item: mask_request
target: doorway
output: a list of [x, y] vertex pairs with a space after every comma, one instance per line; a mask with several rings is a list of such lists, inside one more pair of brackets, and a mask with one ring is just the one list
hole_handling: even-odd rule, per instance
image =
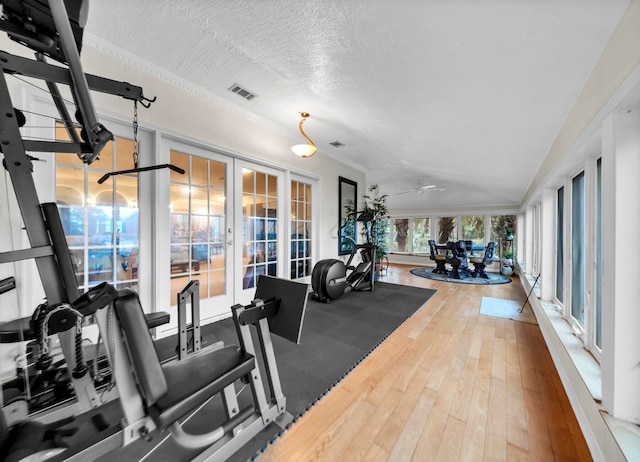
[[[166, 172], [169, 184], [168, 201], [168, 213], [161, 205], [163, 201], [161, 195], [155, 203], [159, 215], [167, 215], [157, 223], [169, 223], [167, 235], [157, 229], [156, 266], [156, 281], [168, 279], [168, 285], [158, 284], [158, 300], [169, 300], [172, 323], [158, 330], [161, 336], [174, 333], [177, 326], [177, 295], [190, 281], [199, 280], [200, 312], [200, 323], [205, 324], [228, 317], [232, 304], [250, 302], [254, 296], [257, 277], [261, 274], [282, 276], [283, 220], [279, 219], [283, 204], [284, 172], [209, 150], [171, 141], [167, 148], [170, 163], [183, 169], [186, 173]], [[159, 190], [163, 183], [160, 179]]]

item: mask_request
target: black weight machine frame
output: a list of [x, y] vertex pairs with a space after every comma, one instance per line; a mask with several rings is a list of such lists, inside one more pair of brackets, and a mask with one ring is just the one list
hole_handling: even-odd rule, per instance
[[[60, 0], [49, 0], [52, 24], [46, 24], [58, 33], [59, 43], [47, 46], [47, 38], [34, 32], [33, 37], [8, 19], [15, 11], [4, 11], [9, 3], [11, 8], [16, 8], [15, 2], [3, 2], [3, 18], [0, 22], [0, 29], [5, 30], [11, 38], [36, 51], [36, 60], [13, 55], [0, 50], [0, 67], [2, 71], [0, 82], [0, 150], [4, 156], [3, 164], [10, 177], [31, 248], [0, 253], [0, 264], [34, 259], [49, 307], [70, 302], [79, 297], [78, 285], [56, 203], [40, 204], [32, 174], [32, 158], [26, 151], [76, 153], [84, 163], [90, 164], [97, 158], [105, 144], [114, 136], [99, 123], [90, 96], [90, 90], [101, 92], [148, 104], [152, 101], [144, 97], [142, 88], [131, 84], [83, 73], [74, 35], [64, 2]], [[23, 140], [19, 127], [24, 123], [19, 111], [14, 108], [7, 81], [7, 75], [18, 75], [44, 81], [52, 93], [54, 102], [71, 138], [72, 142], [56, 141]], [[60, 333], [61, 347], [70, 370], [79, 371], [70, 378], [76, 391], [77, 410], [71, 406], [63, 411], [63, 415], [91, 409], [101, 404], [102, 400], [76, 353], [74, 334], [67, 331]], [[82, 143], [72, 128], [74, 124], [59, 96], [58, 83], [69, 86], [74, 97], [86, 140]], [[47, 53], [67, 66], [48, 65], [43, 53]], [[17, 5], [26, 9], [32, 6], [43, 8], [47, 5], [33, 0], [32, 4]], [[61, 417], [56, 414], [51, 419]]]
[[[30, 248], [0, 253], [0, 264], [34, 259], [48, 304], [52, 306], [73, 301], [79, 296], [78, 285], [56, 203], [40, 203], [32, 175], [34, 158], [26, 152], [76, 153], [84, 163], [89, 164], [96, 160], [105, 144], [114, 138], [112, 133], [99, 123], [91, 98], [90, 90], [126, 98], [147, 107], [155, 100], [146, 98], [141, 87], [89, 74], [83, 72], [79, 57], [83, 23], [83, 0], [49, 0], [1, 0], [2, 14], [0, 29], [5, 31], [11, 39], [35, 51], [35, 60], [0, 51], [0, 67], [2, 71], [0, 82], [0, 151], [4, 155], [3, 166], [8, 171], [29, 242]], [[43, 81], [52, 95], [54, 103], [72, 141], [47, 141], [23, 139], [19, 129], [26, 122], [23, 113], [14, 107], [7, 81], [7, 75], [16, 75]], [[77, 403], [46, 415], [43, 419], [52, 420], [94, 408], [114, 397], [113, 393], [97, 393], [81, 356], [77, 355], [80, 338], [69, 331], [59, 333], [61, 349], [70, 370], [74, 370], [71, 379], [76, 395]], [[69, 87], [77, 109], [76, 116], [82, 129], [82, 141], [78, 136], [58, 88], [59, 83]], [[126, 171], [129, 173], [167, 167], [165, 164]], [[47, 64], [46, 55], [64, 65]]]
[[[99, 123], [90, 96], [90, 90], [122, 97], [147, 106], [154, 101], [145, 97], [140, 86], [83, 73], [79, 58], [82, 30], [82, 0], [58, 0], [0, 0], [3, 15], [0, 26], [11, 38], [36, 51], [36, 61], [0, 51], [0, 150], [4, 156], [3, 163], [10, 177], [29, 242], [30, 248], [0, 253], [0, 264], [34, 259], [48, 304], [52, 306], [67, 304], [79, 300], [78, 284], [56, 203], [40, 204], [32, 174], [32, 158], [26, 151], [76, 153], [85, 164], [92, 163], [113, 135]], [[40, 420], [45, 423], [91, 411], [114, 399], [116, 390], [124, 415], [119, 431], [103, 439], [99, 445], [91, 445], [72, 456], [70, 460], [85, 460], [149, 435], [155, 426], [145, 407], [139, 389], [131, 372], [131, 359], [127, 352], [119, 322], [113, 320], [108, 309], [98, 309], [93, 315], [101, 332], [108, 333], [104, 337], [107, 355], [112, 366], [116, 386], [113, 394], [97, 392], [87, 368], [75, 353], [73, 328], [59, 333], [62, 351], [72, 375], [77, 402], [50, 413]], [[269, 424], [276, 423], [283, 430], [293, 419], [286, 410], [279, 379], [266, 316], [278, 312], [271, 307], [280, 300], [267, 303], [257, 301], [246, 307], [237, 304], [232, 310], [242, 350], [252, 356], [256, 356], [249, 324], [253, 324], [257, 330], [261, 353], [264, 358], [270, 393], [266, 397], [260, 370], [253, 369], [250, 377], [256, 409], [248, 418], [230, 433], [223, 431], [222, 438], [199, 455], [198, 460], [210, 460], [228, 456]], [[6, 75], [19, 75], [44, 81], [53, 97], [60, 116], [72, 142], [24, 140], [19, 130], [25, 121], [21, 112], [14, 108]], [[76, 117], [83, 128], [81, 142], [57, 89], [58, 84], [69, 85], [78, 111]], [[114, 175], [166, 168], [182, 173], [181, 169], [167, 164], [140, 168], [105, 174], [101, 182]], [[26, 29], [14, 20], [21, 11], [30, 22], [35, 18], [45, 22], [44, 34], [34, 29], [40, 24], [30, 23]], [[197, 285], [182, 292], [184, 305], [187, 297], [192, 296], [192, 309], [197, 310]], [[197, 325], [192, 325], [194, 356], [201, 355]], [[175, 435], [202, 445], [206, 435], [192, 437], [179, 431]], [[62, 63], [64, 67], [47, 63], [45, 55]], [[224, 395], [229, 409], [236, 397]], [[15, 283], [12, 279], [4, 282], [9, 291]], [[232, 417], [227, 425], [235, 425], [238, 418]], [[216, 344], [209, 351], [221, 348]]]
[[[91, 98], [90, 90], [125, 98], [148, 108], [156, 99], [145, 98], [141, 86], [84, 73], [79, 56], [87, 0], [59, 0], [1, 0], [2, 14], [0, 29], [5, 31], [11, 39], [35, 51], [35, 60], [0, 51], [0, 67], [2, 71], [0, 82], [0, 151], [4, 156], [3, 165], [9, 174], [31, 248], [0, 253], [0, 264], [35, 259], [47, 302], [50, 306], [73, 301], [79, 296], [78, 285], [56, 203], [40, 204], [32, 176], [32, 157], [26, 152], [76, 153], [84, 163], [89, 164], [96, 160], [106, 143], [114, 138], [112, 133], [99, 123]], [[47, 87], [71, 141], [23, 140], [19, 128], [26, 122], [21, 112], [14, 108], [7, 82], [7, 75], [17, 75], [43, 81]], [[70, 333], [64, 332], [60, 335], [63, 354], [74, 373], [72, 379], [81, 411], [100, 405], [101, 400], [85, 373], [86, 369], [81, 357], [76, 359], [77, 341]], [[82, 129], [82, 141], [76, 131], [58, 87], [59, 83], [69, 87], [77, 109], [76, 116]], [[178, 167], [168, 164], [138, 167], [136, 160], [135, 168], [106, 174], [100, 179], [99, 184], [111, 176], [168, 168], [179, 173], [185, 172]], [[66, 66], [47, 64], [47, 55]]]

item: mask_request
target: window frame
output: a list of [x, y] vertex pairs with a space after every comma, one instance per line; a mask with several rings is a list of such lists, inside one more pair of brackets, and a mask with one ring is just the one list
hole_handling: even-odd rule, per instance
[[[576, 257], [576, 250], [573, 244], [575, 233], [580, 231], [575, 228], [576, 223], [575, 216], [575, 203], [579, 198], [575, 197], [576, 179], [582, 177], [582, 213], [585, 214], [586, 208], [586, 172], [583, 165], [579, 170], [570, 176], [569, 181], [570, 187], [568, 231], [568, 237], [570, 245], [568, 247], [568, 266], [569, 274], [567, 292], [568, 297], [565, 306], [564, 314], [566, 319], [570, 322], [573, 332], [586, 344], [585, 339], [586, 328], [585, 321], [587, 317], [587, 300], [584, 293], [586, 288], [586, 274], [585, 263], [586, 255], [582, 254], [581, 258], [582, 266], [582, 323], [574, 315], [574, 294], [576, 281], [575, 266], [580, 264], [573, 259]], [[586, 217], [582, 215], [582, 230], [581, 235], [582, 249], [584, 253], [584, 243], [586, 232]]]
[[[566, 232], [565, 228], [566, 224], [566, 189], [565, 184], [556, 189], [555, 206], [555, 244], [554, 281], [554, 301], [559, 307], [564, 307], [564, 300], [566, 300], [566, 273], [565, 269], [566, 265]], [[559, 291], [562, 298], [558, 298]], [[562, 271], [558, 271], [560, 265]]]
[[[422, 251], [416, 251], [414, 248], [414, 224], [415, 220], [428, 220], [429, 238], [434, 240], [438, 229], [438, 221], [442, 216], [439, 214], [427, 214], [425, 215], [403, 215], [391, 216], [388, 221], [389, 241], [390, 241], [389, 250], [390, 253], [401, 255], [429, 255], [429, 248]], [[513, 227], [517, 226], [517, 216], [515, 211], [507, 211], [507, 213], [497, 214], [495, 212], [462, 214], [446, 216], [453, 218], [456, 224], [454, 230], [455, 235], [462, 236], [462, 221], [463, 217], [476, 217], [481, 216], [484, 220], [484, 238], [483, 245], [485, 246], [491, 241], [492, 225], [492, 218], [497, 217], [513, 217]], [[407, 245], [409, 250], [405, 251], [400, 251], [392, 245], [394, 236], [394, 222], [397, 220], [408, 220]], [[499, 244], [500, 236], [495, 241], [497, 246]], [[515, 248], [513, 251], [515, 256]]]
[[[593, 314], [593, 323], [594, 329], [590, 336], [593, 346], [593, 353], [600, 362], [602, 354], [602, 292], [602, 281], [603, 277], [602, 256], [603, 236], [602, 205], [602, 155], [600, 154], [594, 160], [594, 165], [595, 169], [594, 176], [594, 223], [593, 221], [594, 230], [593, 234], [594, 240], [592, 248], [594, 252], [594, 256], [593, 261], [595, 262], [593, 284], [594, 301]], [[598, 346], [598, 333], [599, 334], [600, 344]]]

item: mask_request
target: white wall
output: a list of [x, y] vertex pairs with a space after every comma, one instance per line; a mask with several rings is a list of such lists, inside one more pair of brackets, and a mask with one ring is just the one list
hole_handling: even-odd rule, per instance
[[[541, 292], [543, 301], [550, 302], [555, 291], [553, 279], [544, 275], [551, 270], [555, 246], [555, 208], [550, 206], [551, 196], [579, 170], [584, 168], [587, 175], [593, 175], [593, 161], [601, 152], [603, 161], [603, 284], [602, 354], [600, 367], [582, 345], [574, 348], [576, 338], [569, 325], [554, 309], [546, 309], [536, 298], [533, 303], [541, 330], [595, 460], [621, 460], [621, 449], [627, 458], [636, 460], [640, 446], [640, 432], [634, 433], [635, 424], [625, 428], [624, 438], [615, 439], [622, 425], [613, 423], [612, 415], [624, 422], [638, 423], [640, 418], [640, 372], [640, 338], [637, 334], [639, 325], [637, 259], [629, 255], [628, 242], [639, 225], [640, 211], [637, 205], [640, 194], [637, 179], [640, 174], [640, 91], [640, 1], [631, 1], [628, 9], [558, 134], [547, 156], [525, 196], [521, 209], [526, 231], [525, 235], [519, 235], [519, 247], [524, 246], [526, 259], [531, 259], [529, 244], [533, 234], [531, 208], [542, 200], [544, 204], [542, 219], [543, 278]], [[593, 272], [593, 234], [587, 238], [587, 272]], [[585, 313], [588, 323], [592, 322], [593, 294], [589, 288]], [[595, 220], [590, 210], [586, 217], [589, 223]], [[525, 290], [529, 290], [530, 282], [522, 278]], [[528, 260], [525, 265], [528, 275], [531, 271]], [[589, 375], [586, 370], [589, 366], [595, 373]], [[587, 338], [586, 346], [593, 342]]]
[[[324, 154], [320, 147], [317, 154], [307, 159], [298, 158], [290, 151], [290, 146], [300, 141], [296, 137], [296, 127], [292, 127], [291, 136], [267, 122], [242, 111], [239, 107], [220, 101], [212, 95], [200, 92], [176, 78], [163, 74], [152, 66], [137, 62], [129, 55], [110, 56], [107, 49], [99, 50], [86, 46], [81, 57], [86, 72], [118, 80], [123, 80], [142, 87], [146, 97], [157, 96], [157, 101], [148, 109], [139, 108], [139, 125], [149, 127], [241, 157], [279, 167], [312, 177], [319, 178], [318, 188], [313, 199], [318, 211], [318, 259], [337, 257], [338, 176], [343, 176], [358, 182], [358, 192], [366, 191], [366, 175], [364, 170], [337, 160]], [[127, 121], [132, 119], [132, 103], [109, 95], [95, 95], [94, 100], [99, 110], [115, 114]]]
[[[143, 88], [145, 97], [158, 99], [149, 109], [138, 106], [140, 128], [153, 134], [169, 135], [194, 144], [233, 156], [272, 166], [282, 170], [317, 179], [317, 188], [314, 192], [314, 218], [315, 260], [337, 257], [338, 247], [337, 231], [338, 215], [338, 177], [343, 176], [357, 182], [360, 196], [366, 189], [366, 173], [358, 166], [339, 161], [322, 152], [321, 146], [316, 155], [308, 159], [300, 159], [291, 152], [290, 146], [299, 142], [296, 126], [291, 127], [291, 135], [280, 128], [247, 113], [238, 106], [225, 102], [147, 63], [141, 63], [126, 52], [118, 53], [97, 43], [93, 49], [90, 41], [86, 39], [81, 58], [85, 72], [119, 81], [129, 82]], [[130, 126], [133, 116], [133, 102], [120, 97], [91, 92], [98, 115], [108, 117], [104, 122], [108, 129], [108, 119], [114, 119]], [[20, 100], [15, 106], [32, 106], [34, 95], [45, 96], [38, 91], [9, 77], [12, 97]], [[32, 58], [30, 50], [4, 38], [2, 46], [7, 52]], [[52, 171], [52, 154], [42, 154], [51, 161], [44, 168]], [[48, 172], [41, 177], [48, 184], [52, 175]], [[61, 92], [68, 97], [67, 87], [61, 86]], [[53, 194], [53, 187], [46, 188], [49, 192], [41, 195]], [[14, 216], [13, 226], [20, 228]], [[141, 158], [141, 164], [149, 163]], [[40, 199], [51, 201], [51, 197]]]
[[[528, 203], [550, 177], [554, 175], [557, 167], [575, 147], [576, 143], [581, 144], [580, 138], [590, 136], [593, 132], [594, 117], [602, 111], [606, 105], [610, 105], [615, 94], [621, 91], [628, 93], [632, 88], [624, 88], [629, 82], [628, 78], [640, 63], [640, 7], [640, 1], [632, 0], [597, 64], [594, 68], [577, 100], [560, 130], [546, 157], [537, 173], [524, 198], [523, 203]], [[613, 108], [609, 108], [605, 113], [610, 113]]]

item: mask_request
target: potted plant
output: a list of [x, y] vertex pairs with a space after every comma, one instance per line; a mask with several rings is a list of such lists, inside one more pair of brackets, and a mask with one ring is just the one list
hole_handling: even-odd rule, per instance
[[511, 276], [513, 273], [513, 269], [511, 266], [507, 265], [502, 265], [501, 270], [501, 274], [505, 276]]
[[364, 236], [367, 242], [377, 245], [376, 256], [376, 270], [379, 270], [379, 263], [386, 254], [388, 250], [388, 225], [387, 221], [388, 215], [388, 210], [386, 202], [388, 195], [380, 193], [378, 184], [373, 184], [368, 187], [367, 193], [363, 197], [363, 208], [361, 213], [367, 214], [371, 214], [371, 218], [370, 222], [366, 223], [363, 229]]
[[511, 227], [509, 226], [505, 226], [504, 240], [511, 241], [514, 239], [513, 231]]
[[513, 266], [513, 255], [511, 251], [506, 251], [503, 255], [503, 264], [509, 266]]

